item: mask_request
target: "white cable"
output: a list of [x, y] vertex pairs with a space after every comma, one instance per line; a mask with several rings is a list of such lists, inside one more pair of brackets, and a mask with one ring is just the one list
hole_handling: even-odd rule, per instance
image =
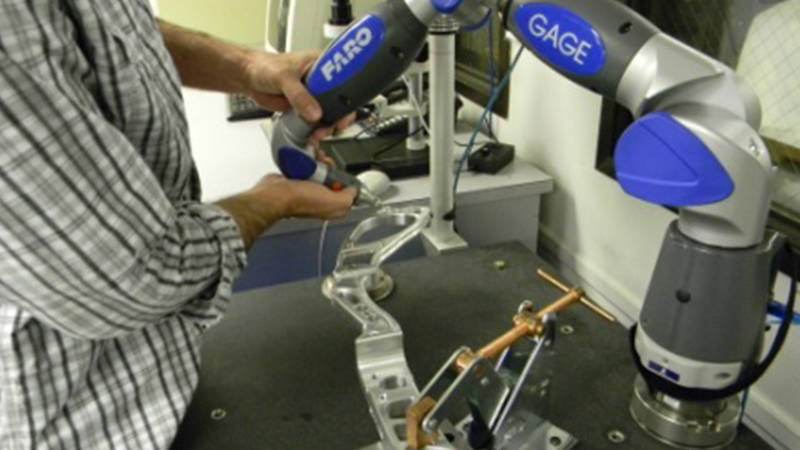
[[407, 88], [408, 92], [408, 97], [409, 101], [415, 109], [419, 116], [420, 122], [423, 128], [430, 137], [430, 133], [431, 135], [428, 125], [425, 120], [425, 115], [415, 95], [414, 96], [411, 84], [407, 76], [403, 76], [402, 79]]
[[326, 220], [323, 224], [321, 229], [318, 250], [318, 256], [317, 267], [318, 277], [321, 279], [322, 275], [323, 257], [325, 240], [329, 223], [330, 221]]

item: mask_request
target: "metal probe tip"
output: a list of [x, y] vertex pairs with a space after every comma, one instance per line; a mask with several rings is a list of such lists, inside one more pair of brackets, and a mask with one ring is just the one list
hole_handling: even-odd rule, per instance
[[367, 188], [363, 186], [359, 188], [359, 195], [357, 201], [357, 203], [374, 207], [379, 208], [383, 206], [383, 203], [381, 199]]

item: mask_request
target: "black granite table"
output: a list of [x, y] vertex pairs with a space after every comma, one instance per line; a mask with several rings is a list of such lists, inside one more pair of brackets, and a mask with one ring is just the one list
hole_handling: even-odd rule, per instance
[[[202, 367], [199, 387], [173, 447], [177, 449], [357, 449], [378, 441], [355, 371], [354, 339], [359, 332], [350, 319], [321, 295], [319, 279], [248, 292], [236, 296], [224, 321], [207, 333], [202, 353]], [[411, 369], [420, 389], [458, 346], [479, 347], [507, 329], [520, 301], [531, 298], [540, 307], [561, 296], [560, 292], [534, 275], [537, 268], [549, 266], [518, 243], [512, 243], [385, 266], [397, 283], [397, 291], [382, 304], [404, 328], [406, 352]], [[610, 325], [584, 308], [576, 307], [561, 315], [559, 325], [570, 324], [575, 333], [558, 336], [550, 420], [580, 439], [579, 449], [669, 449], [643, 434], [629, 416], [628, 409], [635, 372], [628, 347], [627, 332], [621, 325]], [[744, 427], [731, 449], [770, 449], [768, 445]], [[605, 438], [609, 430], [624, 431], [628, 439], [622, 444], [613, 444]], [[508, 262], [505, 271], [494, 268], [496, 259]]]

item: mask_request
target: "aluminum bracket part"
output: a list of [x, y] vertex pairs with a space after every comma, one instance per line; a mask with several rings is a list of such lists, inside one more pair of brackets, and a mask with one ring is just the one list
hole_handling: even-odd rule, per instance
[[[402, 329], [392, 316], [376, 305], [369, 293], [385, 281], [387, 275], [380, 270], [380, 265], [400, 248], [418, 235], [430, 222], [430, 209], [422, 207], [402, 208], [385, 208], [359, 224], [345, 241], [338, 256], [336, 267], [331, 276], [324, 281], [322, 291], [325, 296], [349, 314], [362, 327], [362, 332], [355, 342], [358, 373], [365, 393], [370, 412], [376, 425], [381, 441], [370, 448], [390, 450], [405, 448], [406, 409], [417, 396], [419, 392], [405, 358]], [[372, 233], [399, 228], [403, 228], [390, 236], [374, 240], [367, 240]]]

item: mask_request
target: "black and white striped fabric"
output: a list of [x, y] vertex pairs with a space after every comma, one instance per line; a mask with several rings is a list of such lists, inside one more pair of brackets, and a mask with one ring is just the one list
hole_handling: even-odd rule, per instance
[[198, 380], [200, 333], [220, 318], [231, 293], [231, 284], [246, 262], [241, 236], [232, 218], [215, 206], [200, 203], [200, 186], [190, 149], [177, 72], [163, 44], [147, 0], [0, 0], [0, 449], [54, 448], [85, 449], [168, 448]]

